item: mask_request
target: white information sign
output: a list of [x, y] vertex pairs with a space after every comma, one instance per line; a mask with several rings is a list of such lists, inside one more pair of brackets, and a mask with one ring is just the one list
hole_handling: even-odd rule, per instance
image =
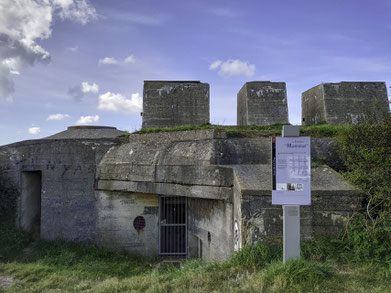
[[302, 137], [272, 137], [272, 180], [273, 184], [272, 193], [272, 204], [281, 205], [311, 205], [311, 156], [310, 137]]

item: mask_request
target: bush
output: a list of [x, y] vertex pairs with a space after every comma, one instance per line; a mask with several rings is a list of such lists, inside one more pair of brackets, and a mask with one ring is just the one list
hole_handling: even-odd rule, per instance
[[339, 153], [346, 167], [346, 171], [343, 175], [363, 190], [365, 195], [362, 208], [363, 213], [354, 217], [350, 225], [343, 238], [348, 246], [351, 250], [356, 259], [360, 259], [368, 261], [383, 262], [391, 259], [391, 154], [391, 116], [387, 114], [382, 122], [367, 123], [355, 125], [344, 129], [340, 132], [337, 138], [337, 142], [339, 146]]

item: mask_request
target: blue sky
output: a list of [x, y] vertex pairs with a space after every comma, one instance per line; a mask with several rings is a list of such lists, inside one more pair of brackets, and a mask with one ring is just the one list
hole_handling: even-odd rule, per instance
[[287, 82], [289, 117], [291, 124], [299, 124], [301, 119], [301, 92], [323, 82], [356, 81], [385, 81], [388, 88], [391, 84], [391, 1], [380, 0], [368, 1], [300, 1], [152, 1], [106, 0], [96, 1], [76, 0], [0, 0], [0, 145], [27, 139], [40, 138], [65, 130], [70, 125], [81, 124], [110, 125], [122, 130], [133, 131], [141, 127], [140, 107], [144, 80], [199, 80], [210, 84], [211, 123], [236, 125], [236, 95], [246, 81], [265, 80]]

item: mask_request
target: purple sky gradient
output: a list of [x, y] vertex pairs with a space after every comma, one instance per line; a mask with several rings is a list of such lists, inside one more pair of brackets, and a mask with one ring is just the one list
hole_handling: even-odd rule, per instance
[[[22, 140], [45, 137], [64, 130], [67, 126], [74, 125], [81, 116], [100, 116], [99, 125], [110, 125], [122, 130], [134, 131], [142, 126], [139, 112], [98, 109], [98, 97], [106, 93], [119, 94], [130, 100], [132, 94], [142, 94], [143, 80], [199, 80], [210, 84], [211, 123], [236, 125], [236, 95], [245, 82], [257, 80], [284, 81], [287, 85], [290, 124], [301, 124], [301, 93], [322, 82], [356, 81], [385, 81], [388, 88], [391, 84], [391, 1], [386, 0], [372, 1], [299, 1], [151, 1], [101, 0], [88, 2], [95, 8], [98, 18], [84, 25], [54, 16], [50, 38], [35, 41], [50, 54], [50, 62], [26, 67], [17, 75], [13, 75], [15, 89], [12, 102], [0, 98], [0, 145]], [[233, 72], [226, 74], [216, 69], [210, 71], [210, 65], [217, 60], [224, 62], [233, 59], [255, 66], [255, 72]], [[90, 92], [77, 99], [69, 95], [69, 89], [79, 86], [83, 82], [99, 85], [99, 93]], [[70, 115], [62, 120], [47, 120], [48, 116], [59, 113]], [[99, 64], [99, 60], [108, 57], [118, 60], [118, 64]], [[40, 132], [34, 135], [27, 131], [33, 127], [40, 127]], [[134, 62], [125, 63], [124, 58], [134, 56]]]

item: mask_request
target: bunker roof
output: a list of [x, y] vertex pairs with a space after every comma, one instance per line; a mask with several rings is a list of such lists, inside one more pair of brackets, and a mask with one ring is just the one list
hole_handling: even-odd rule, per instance
[[58, 133], [51, 136], [46, 137], [45, 139], [90, 139], [109, 138], [113, 138], [119, 135], [127, 133], [126, 131], [120, 131], [114, 127], [104, 126], [71, 126], [66, 130]]

